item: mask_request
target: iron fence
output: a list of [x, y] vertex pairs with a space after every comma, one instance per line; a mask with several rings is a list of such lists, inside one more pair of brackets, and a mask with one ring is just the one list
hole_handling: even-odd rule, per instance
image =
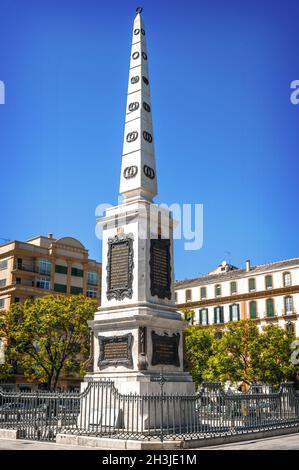
[[17, 429], [21, 438], [39, 440], [54, 440], [58, 433], [125, 439], [152, 440], [197, 439], [225, 435], [250, 433], [256, 431], [274, 429], [299, 425], [299, 394], [291, 383], [283, 383], [278, 391], [263, 392], [264, 388], [251, 387], [247, 393], [241, 392], [223, 391], [221, 384], [204, 383], [198, 392], [191, 396], [165, 394], [163, 390], [164, 378], [160, 380], [160, 394], [154, 395], [120, 394], [112, 382], [108, 380], [90, 381], [82, 393], [21, 392], [5, 392], [0, 390], [0, 428]]

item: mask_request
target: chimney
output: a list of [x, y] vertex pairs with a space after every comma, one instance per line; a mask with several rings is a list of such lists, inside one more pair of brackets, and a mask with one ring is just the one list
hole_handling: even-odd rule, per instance
[[250, 270], [250, 260], [246, 260], [246, 272], [249, 272]]
[[53, 233], [48, 233], [48, 238], [51, 239], [53, 238]]

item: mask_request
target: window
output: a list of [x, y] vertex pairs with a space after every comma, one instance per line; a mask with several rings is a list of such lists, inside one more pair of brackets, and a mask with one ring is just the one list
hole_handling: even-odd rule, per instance
[[20, 277], [16, 277], [16, 284], [21, 284], [21, 278]]
[[0, 270], [4, 270], [7, 269], [8, 262], [6, 258], [5, 260], [0, 260]]
[[36, 282], [36, 287], [38, 288], [45, 289], [49, 290], [50, 288], [50, 282], [49, 278], [38, 278]]
[[284, 287], [287, 287], [291, 285], [291, 276], [290, 272], [287, 272], [283, 273], [283, 283]]
[[273, 317], [274, 315], [274, 300], [271, 298], [266, 300], [266, 316], [269, 317]]
[[88, 287], [88, 288], [86, 292], [86, 296], [92, 298], [96, 298], [97, 296], [97, 288], [92, 287]]
[[7, 286], [6, 285], [6, 279], [0, 279], [0, 288], [3, 287]]
[[208, 317], [208, 309], [206, 308], [199, 310], [199, 323], [202, 325], [207, 325], [209, 324]]
[[83, 289], [81, 287], [71, 286], [70, 293], [76, 295], [81, 294], [83, 293]]
[[234, 304], [229, 306], [230, 316], [230, 321], [238, 321], [240, 320], [239, 305], [240, 304]]
[[38, 260], [38, 272], [41, 274], [50, 275], [51, 273], [51, 262], [47, 260]]
[[201, 287], [200, 290], [200, 295], [202, 300], [205, 299], [206, 299], [206, 287]]
[[295, 328], [293, 323], [287, 323], [286, 328], [287, 332], [293, 334], [295, 333]]
[[251, 292], [256, 290], [255, 278], [250, 278], [249, 281], [249, 291]]
[[68, 269], [67, 266], [60, 265], [56, 265], [55, 268], [55, 272], [58, 273], [63, 274], [67, 274]]
[[175, 293], [175, 303], [179, 302], [178, 301], [178, 295], [176, 291]]
[[224, 323], [223, 307], [222, 306], [218, 306], [214, 308], [214, 323], [216, 324], [220, 324]]
[[294, 313], [293, 310], [293, 300], [292, 296], [286, 296], [284, 299], [285, 314], [287, 315], [290, 314]]
[[185, 295], [185, 300], [186, 302], [190, 302], [192, 299], [192, 293], [191, 289], [187, 289], [189, 290], [186, 290]]
[[71, 270], [71, 275], [74, 276], [79, 277], [83, 277], [83, 270], [75, 267], [72, 267]]
[[221, 296], [221, 285], [219, 284], [215, 286], [215, 297], [217, 297]]
[[231, 295], [235, 294], [236, 292], [237, 294], [237, 284], [234, 280], [233, 283], [232, 281], [230, 285], [231, 291]]
[[15, 297], [14, 299], [14, 303], [19, 303], [20, 302], [20, 298], [19, 297]]
[[66, 293], [67, 291], [67, 286], [63, 284], [61, 284], [55, 283], [54, 286], [54, 291], [59, 292]]
[[0, 309], [4, 308], [5, 303], [5, 299], [0, 299]]
[[272, 275], [267, 275], [265, 278], [265, 283], [266, 289], [272, 289]]
[[88, 271], [87, 280], [88, 284], [94, 285], [98, 285], [98, 272], [94, 271]]
[[249, 309], [250, 319], [256, 319], [257, 317], [257, 306], [256, 301], [251, 301], [249, 304]]

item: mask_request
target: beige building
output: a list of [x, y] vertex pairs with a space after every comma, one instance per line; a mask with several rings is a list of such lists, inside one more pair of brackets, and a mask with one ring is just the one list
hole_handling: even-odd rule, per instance
[[25, 242], [13, 241], [0, 246], [0, 309], [7, 309], [14, 302], [21, 302], [27, 298], [32, 298], [50, 294], [60, 293], [68, 295], [82, 294], [100, 301], [101, 263], [88, 258], [88, 252], [81, 242], [71, 237], [64, 237], [56, 240], [50, 233], [48, 236], [39, 236]]
[[[0, 246], [0, 309], [8, 309], [11, 303], [24, 301], [25, 299], [39, 297], [45, 295], [54, 294], [74, 295], [83, 294], [100, 302], [101, 298], [101, 263], [89, 258], [88, 251], [81, 242], [71, 237], [64, 237], [56, 240], [50, 233], [47, 237], [39, 236], [24, 242], [12, 241]], [[77, 388], [81, 379], [73, 377], [64, 377], [61, 381], [61, 388]], [[23, 376], [17, 374], [15, 378], [17, 383], [24, 389], [32, 388], [32, 385], [27, 384]]]
[[257, 322], [261, 327], [267, 324], [273, 323], [293, 331], [299, 338], [299, 258], [285, 260], [251, 267], [249, 260], [244, 268], [239, 269], [225, 262], [212, 271], [208, 275], [176, 282], [175, 289], [176, 303], [179, 308], [192, 308], [195, 312], [194, 323], [206, 326], [213, 324], [222, 325], [230, 321], [237, 321], [241, 319], [251, 319]]

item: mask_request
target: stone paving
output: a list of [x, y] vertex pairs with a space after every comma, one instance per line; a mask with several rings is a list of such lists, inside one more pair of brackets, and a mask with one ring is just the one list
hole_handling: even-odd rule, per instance
[[[271, 438], [256, 440], [246, 441], [215, 446], [211, 446], [199, 449], [200, 450], [279, 450], [299, 450], [299, 433], [297, 434], [293, 434], [282, 436], [278, 436]], [[18, 440], [0, 439], [0, 450], [76, 450], [98, 450], [90, 447], [63, 446], [55, 443], [23, 440]], [[189, 452], [193, 452], [191, 448]]]

